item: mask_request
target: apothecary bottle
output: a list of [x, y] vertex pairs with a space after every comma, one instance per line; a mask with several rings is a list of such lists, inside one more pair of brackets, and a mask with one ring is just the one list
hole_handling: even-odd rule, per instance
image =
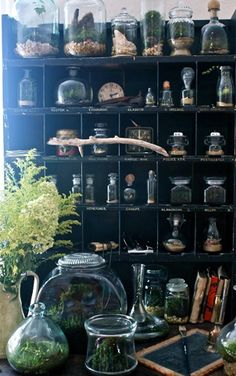
[[189, 316], [189, 291], [188, 284], [180, 278], [176, 278], [169, 281], [166, 286], [165, 302], [164, 313], [164, 317], [168, 323], [175, 324], [183, 324], [188, 322]]
[[167, 26], [167, 36], [168, 42], [172, 50], [171, 56], [182, 55], [186, 56], [191, 55], [190, 48], [194, 41], [194, 23], [192, 19], [192, 15], [193, 13], [191, 8], [187, 6], [183, 5], [182, 1], [179, 1], [177, 6], [173, 8], [169, 11], [169, 20]]
[[94, 180], [94, 175], [92, 174], [86, 174], [86, 182], [84, 198], [86, 204], [95, 204], [95, 197]]
[[190, 178], [188, 177], [170, 177], [171, 182], [175, 185], [174, 186], [171, 190], [170, 200], [171, 204], [186, 204], [191, 203], [192, 197], [192, 195], [191, 188], [188, 186], [190, 182]]
[[37, 105], [37, 85], [36, 81], [32, 78], [31, 74], [31, 70], [27, 69], [24, 70], [24, 75], [18, 86], [18, 103], [19, 107], [33, 107]]
[[28, 0], [15, 0], [13, 10], [14, 18], [18, 21], [16, 27], [16, 45], [15, 52], [23, 58], [34, 58], [48, 56], [56, 56], [59, 52], [59, 8], [53, 0], [38, 0], [34, 1]]
[[220, 2], [217, 0], [210, 0], [208, 4], [208, 10], [210, 14], [210, 19], [209, 23], [203, 26], [201, 32], [201, 54], [228, 54], [229, 52], [228, 39], [224, 24], [219, 21], [218, 16], [218, 12], [220, 9]]
[[127, 309], [127, 300], [125, 290], [121, 281], [111, 268], [107, 265], [105, 259], [96, 253], [81, 253], [68, 254], [59, 259], [57, 266], [47, 277], [45, 282], [39, 291], [38, 298], [47, 306], [47, 315], [59, 324], [67, 337], [71, 353], [85, 353], [86, 349], [86, 335], [84, 327], [85, 320], [94, 315], [99, 314], [125, 314]]
[[217, 87], [217, 104], [216, 102], [217, 107], [233, 107], [234, 103], [234, 85], [232, 76], [231, 72], [232, 70], [230, 66], [221, 66], [220, 69], [221, 72], [218, 80]]
[[[107, 123], [95, 123], [94, 132], [94, 136], [99, 139], [106, 138], [107, 138]], [[92, 148], [92, 153], [93, 155], [98, 157], [107, 155], [108, 149], [108, 145], [106, 144], [94, 144]]]
[[183, 156], [187, 154], [187, 152], [185, 148], [189, 143], [188, 137], [181, 132], [174, 132], [167, 140], [167, 144], [171, 146], [170, 155], [173, 156]]
[[64, 51], [66, 55], [77, 56], [104, 56], [106, 53], [106, 45], [107, 41], [106, 30], [106, 9], [102, 0], [67, 0], [64, 9]]
[[154, 316], [160, 317], [164, 317], [165, 292], [166, 284], [168, 276], [168, 270], [163, 266], [158, 266], [154, 269], [147, 268], [145, 272], [144, 287], [144, 304], [147, 312]]
[[170, 83], [169, 81], [164, 81], [163, 84], [163, 88], [160, 102], [160, 106], [165, 107], [173, 107], [174, 105], [173, 101], [171, 88]]
[[118, 177], [117, 173], [111, 173], [108, 175], [109, 181], [109, 182], [107, 186], [107, 203], [112, 204], [118, 203], [118, 194], [117, 179]]
[[216, 131], [212, 132], [211, 131], [210, 135], [206, 136], [204, 140], [204, 144], [208, 146], [208, 150], [206, 152], [207, 155], [212, 156], [223, 155], [224, 153], [222, 146], [224, 146], [226, 142], [224, 136], [219, 133], [221, 132], [214, 132]]
[[204, 203], [209, 204], [217, 205], [218, 204], [225, 204], [226, 202], [226, 190], [223, 186], [224, 183], [226, 179], [226, 177], [220, 177], [214, 176], [216, 177], [205, 177], [204, 179], [205, 181], [208, 186], [204, 191]]
[[111, 20], [112, 36], [112, 56], [133, 56], [137, 55], [137, 30], [138, 24], [136, 18], [130, 15], [125, 7], [123, 7], [120, 12], [116, 17]]
[[30, 306], [30, 316], [23, 320], [11, 336], [8, 341], [6, 353], [7, 353], [7, 358], [12, 368], [18, 372], [25, 374], [46, 374], [56, 368], [60, 367], [67, 360], [69, 353], [69, 349], [68, 342], [64, 334], [58, 324], [45, 315], [45, 305], [41, 301]]
[[163, 54], [163, 50], [165, 29], [165, 0], [141, 0], [141, 15], [140, 28], [142, 48], [142, 56], [158, 56]]
[[203, 244], [203, 250], [210, 253], [216, 253], [221, 251], [222, 249], [222, 245], [221, 238], [216, 222], [216, 218], [212, 217], [211, 217], [207, 220], [209, 221], [208, 226], [206, 232], [205, 238]]
[[156, 194], [157, 184], [155, 171], [151, 170], [148, 172], [147, 187], [147, 204], [155, 204], [156, 202]]
[[81, 174], [73, 174], [72, 177], [73, 177], [72, 182], [72, 187], [71, 189], [72, 193], [79, 194], [77, 199], [76, 200], [77, 203], [80, 203], [81, 201], [82, 190], [81, 181]]

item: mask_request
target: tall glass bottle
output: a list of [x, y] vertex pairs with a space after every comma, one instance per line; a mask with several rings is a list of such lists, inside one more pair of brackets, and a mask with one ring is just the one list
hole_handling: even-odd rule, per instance
[[15, 0], [13, 11], [14, 18], [18, 21], [16, 26], [17, 30], [16, 45], [15, 52], [19, 55], [24, 58], [51, 56], [57, 55], [59, 52], [59, 8], [53, 0]]
[[108, 175], [109, 179], [109, 183], [107, 187], [107, 203], [112, 204], [118, 203], [118, 197], [117, 180], [117, 173], [111, 173]]
[[94, 175], [92, 174], [87, 174], [86, 177], [85, 195], [85, 203], [88, 204], [95, 204], [94, 191]]
[[156, 175], [154, 171], [152, 170], [150, 170], [148, 174], [147, 185], [147, 204], [155, 204], [156, 202]]
[[163, 54], [164, 35], [165, 21], [165, 0], [141, 0], [141, 16], [140, 27], [142, 46], [142, 56], [158, 56]]
[[31, 76], [31, 70], [27, 69], [25, 69], [23, 79], [19, 82], [18, 93], [18, 103], [19, 107], [31, 107], [36, 106], [37, 102], [37, 86], [36, 82]]
[[234, 98], [234, 85], [232, 76], [231, 72], [232, 70], [230, 66], [221, 66], [220, 69], [221, 73], [217, 84], [217, 104], [216, 102], [217, 107], [233, 107], [234, 103], [233, 96]]
[[225, 25], [219, 22], [218, 16], [218, 12], [220, 9], [220, 2], [217, 0], [210, 0], [208, 4], [208, 10], [210, 13], [210, 19], [209, 23], [203, 26], [201, 32], [201, 54], [228, 54], [229, 52], [228, 40], [227, 35], [225, 29]]

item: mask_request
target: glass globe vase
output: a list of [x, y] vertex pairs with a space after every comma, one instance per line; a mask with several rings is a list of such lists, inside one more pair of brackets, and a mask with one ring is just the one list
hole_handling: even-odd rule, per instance
[[216, 345], [218, 353], [222, 356], [224, 363], [224, 370], [226, 375], [229, 376], [235, 376], [236, 374], [236, 318], [234, 318], [234, 320], [229, 323], [222, 328], [218, 337]]

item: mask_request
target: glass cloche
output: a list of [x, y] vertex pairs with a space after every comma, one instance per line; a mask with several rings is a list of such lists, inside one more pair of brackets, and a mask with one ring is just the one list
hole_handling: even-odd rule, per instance
[[47, 305], [47, 315], [60, 325], [68, 339], [71, 352], [78, 353], [83, 353], [86, 349], [86, 335], [84, 327], [84, 321], [88, 318], [96, 314], [111, 313], [126, 313], [127, 307], [127, 302], [126, 293], [120, 280], [116, 275], [106, 264], [105, 259], [96, 254], [90, 253], [75, 253], [60, 258], [57, 266], [48, 277], [46, 281], [41, 288], [38, 295], [38, 299]]
[[16, 32], [17, 36], [15, 52], [22, 57], [27, 58], [50, 56], [56, 56], [59, 52], [59, 9], [53, 0], [37, 0], [33, 1], [27, 0], [16, 0], [14, 3], [14, 8], [13, 13], [14, 17], [17, 21]]
[[64, 51], [66, 55], [79, 56], [102, 56], [106, 54], [106, 11], [105, 6], [102, 0], [67, 0], [64, 9], [64, 16], [65, 20], [64, 29]]
[[111, 20], [112, 36], [112, 56], [133, 56], [137, 55], [137, 30], [138, 24], [136, 19], [128, 13], [126, 8], [122, 8], [120, 13], [116, 17]]

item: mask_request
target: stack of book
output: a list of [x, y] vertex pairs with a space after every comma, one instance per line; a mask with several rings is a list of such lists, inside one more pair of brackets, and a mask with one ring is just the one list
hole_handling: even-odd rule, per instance
[[229, 290], [230, 280], [224, 270], [222, 266], [220, 266], [217, 271], [214, 271], [209, 269], [202, 271], [198, 271], [197, 276], [195, 282], [191, 313], [189, 322], [194, 323], [210, 322], [214, 323], [223, 324], [224, 322], [227, 300]]

